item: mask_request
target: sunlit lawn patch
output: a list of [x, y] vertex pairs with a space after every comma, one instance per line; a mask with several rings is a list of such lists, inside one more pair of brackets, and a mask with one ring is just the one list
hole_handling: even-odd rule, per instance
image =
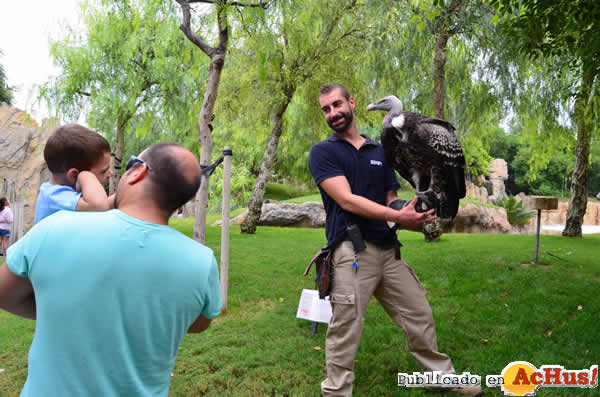
[[[540, 265], [531, 264], [535, 251], [535, 236], [458, 234], [444, 234], [441, 243], [425, 243], [421, 234], [400, 231], [404, 258], [415, 269], [426, 289], [436, 322], [440, 350], [450, 355], [458, 372], [468, 371], [477, 375], [499, 374], [510, 361], [524, 360], [536, 365], [559, 364], [568, 369], [582, 369], [598, 363], [600, 356], [598, 337], [600, 305], [596, 297], [600, 288], [600, 235], [587, 235], [583, 238], [566, 238], [558, 236], [541, 236]], [[260, 227], [256, 235], [240, 235], [238, 227], [231, 227], [229, 310], [217, 318], [205, 333], [186, 336], [180, 349], [172, 380], [170, 396], [319, 396], [319, 384], [325, 377], [325, 325], [320, 325], [316, 336], [310, 336], [311, 322], [295, 319], [301, 289], [313, 287], [313, 274], [305, 278], [302, 274], [307, 262], [318, 248], [324, 245], [324, 231], [320, 229], [304, 229]], [[396, 384], [398, 372], [421, 371], [418, 365], [408, 353], [402, 331], [395, 327], [378, 304], [373, 300], [368, 312], [361, 345], [356, 360], [355, 396], [430, 396], [435, 395], [420, 389], [399, 388]], [[1, 312], [0, 317], [0, 367], [6, 370], [0, 374], [0, 396], [17, 397], [26, 377], [27, 355], [35, 323]], [[538, 396], [589, 395], [590, 390], [568, 389], [540, 389]], [[207, 242], [219, 259], [220, 228], [208, 227]], [[192, 230], [192, 218], [172, 223], [189, 236]], [[499, 389], [486, 388], [486, 395], [502, 396]]]

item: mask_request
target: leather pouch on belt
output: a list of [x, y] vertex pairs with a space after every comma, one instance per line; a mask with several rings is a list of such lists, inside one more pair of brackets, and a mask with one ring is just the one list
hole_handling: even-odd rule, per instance
[[320, 299], [324, 299], [326, 296], [330, 295], [333, 275], [332, 268], [333, 249], [322, 248], [311, 260], [304, 273], [306, 277], [314, 263], [316, 271], [315, 285], [318, 291]]

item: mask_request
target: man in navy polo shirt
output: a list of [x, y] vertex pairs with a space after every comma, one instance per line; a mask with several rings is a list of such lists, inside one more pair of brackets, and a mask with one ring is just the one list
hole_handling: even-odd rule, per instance
[[[367, 136], [359, 134], [353, 115], [355, 101], [343, 84], [329, 83], [321, 86], [319, 101], [328, 125], [335, 131], [329, 138], [316, 144], [310, 152], [309, 166], [320, 191], [326, 211], [326, 233], [328, 247], [333, 249], [333, 284], [330, 296], [333, 312], [326, 338], [326, 355], [327, 377], [320, 385], [323, 396], [351, 396], [354, 377], [353, 366], [361, 335], [367, 306], [371, 296], [375, 296], [395, 323], [404, 329], [409, 350], [425, 371], [455, 372], [449, 357], [438, 351], [433, 316], [423, 288], [414, 271], [399, 257], [397, 234], [388, 227], [387, 220], [409, 229], [419, 230], [424, 224], [434, 220], [433, 210], [423, 213], [415, 212], [416, 197], [402, 210], [393, 209], [387, 205], [397, 199], [396, 190], [400, 187], [393, 170], [386, 162], [382, 147]], [[367, 248], [356, 254], [346, 231], [348, 225], [357, 225]], [[477, 396], [482, 394], [480, 386], [445, 389], [463, 395]]]

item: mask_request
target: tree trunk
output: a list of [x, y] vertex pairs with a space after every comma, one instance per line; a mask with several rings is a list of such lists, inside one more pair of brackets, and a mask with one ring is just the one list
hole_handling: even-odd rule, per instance
[[286, 97], [285, 101], [275, 107], [272, 119], [272, 131], [268, 139], [260, 171], [253, 189], [252, 195], [248, 204], [248, 215], [241, 225], [241, 232], [245, 234], [255, 234], [257, 225], [261, 215], [264, 196], [266, 186], [275, 157], [279, 140], [282, 133], [282, 122], [283, 116], [291, 100], [293, 93]]
[[[445, 71], [447, 44], [451, 34], [444, 32], [436, 36], [436, 45], [434, 61], [434, 117], [441, 119], [444, 119], [445, 96]], [[426, 242], [439, 242], [443, 233], [441, 223], [439, 219], [437, 219], [432, 223], [423, 228], [423, 232]]]
[[[201, 146], [200, 166], [209, 166], [212, 160], [212, 147], [213, 145], [211, 131], [209, 125], [212, 119], [213, 111], [217, 96], [218, 88], [225, 59], [226, 50], [217, 51], [211, 58], [211, 62], [209, 68], [209, 75], [202, 107], [198, 121], [199, 138]], [[204, 244], [206, 235], [206, 218], [208, 210], [208, 203], [209, 181], [210, 177], [207, 173], [203, 173], [201, 179], [201, 185], [196, 195], [195, 215], [193, 235], [194, 240]]]
[[112, 162], [111, 163], [113, 174], [109, 181], [109, 196], [116, 192], [121, 176], [121, 169], [124, 152], [125, 140], [125, 128], [132, 116], [129, 112], [127, 114], [121, 115], [117, 121], [116, 141], [116, 145], [114, 149]]
[[589, 99], [594, 79], [594, 73], [584, 67], [583, 77], [579, 93], [576, 99], [575, 106], [575, 121], [577, 129], [576, 157], [572, 177], [570, 191], [571, 193], [567, 213], [566, 223], [562, 235], [570, 237], [581, 237], [583, 220], [587, 207], [589, 156], [592, 132], [592, 121], [590, 118], [591, 103]]
[[113, 174], [109, 181], [109, 195], [115, 194], [120, 180], [121, 174], [121, 170], [122, 162], [124, 151], [124, 133], [123, 129], [117, 128], [117, 132], [116, 139], [117, 137], [116, 145], [114, 149], [112, 161], [111, 165]]
[[436, 38], [436, 44], [434, 62], [434, 117], [441, 119], [444, 119], [445, 94], [445, 70], [446, 58], [447, 44], [450, 37], [448, 33], [441, 33]]

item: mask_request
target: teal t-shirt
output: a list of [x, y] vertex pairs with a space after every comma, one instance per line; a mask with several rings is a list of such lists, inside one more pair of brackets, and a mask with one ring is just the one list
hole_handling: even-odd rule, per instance
[[103, 396], [168, 396], [171, 374], [178, 348], [189, 327], [201, 314], [208, 318], [215, 318], [222, 308], [217, 263], [211, 250], [167, 226], [152, 224], [128, 216], [117, 210], [85, 213], [61, 211], [43, 220], [8, 250], [7, 263], [13, 273], [30, 279], [35, 293], [37, 317], [35, 333], [29, 354], [28, 377], [20, 396]]
[[72, 188], [68, 186], [51, 184], [52, 183], [43, 183], [40, 187], [40, 191], [36, 203], [35, 218], [34, 223], [36, 224], [48, 216], [58, 211], [63, 210], [76, 211], [78, 202], [82, 195], [82, 193], [77, 192]]

